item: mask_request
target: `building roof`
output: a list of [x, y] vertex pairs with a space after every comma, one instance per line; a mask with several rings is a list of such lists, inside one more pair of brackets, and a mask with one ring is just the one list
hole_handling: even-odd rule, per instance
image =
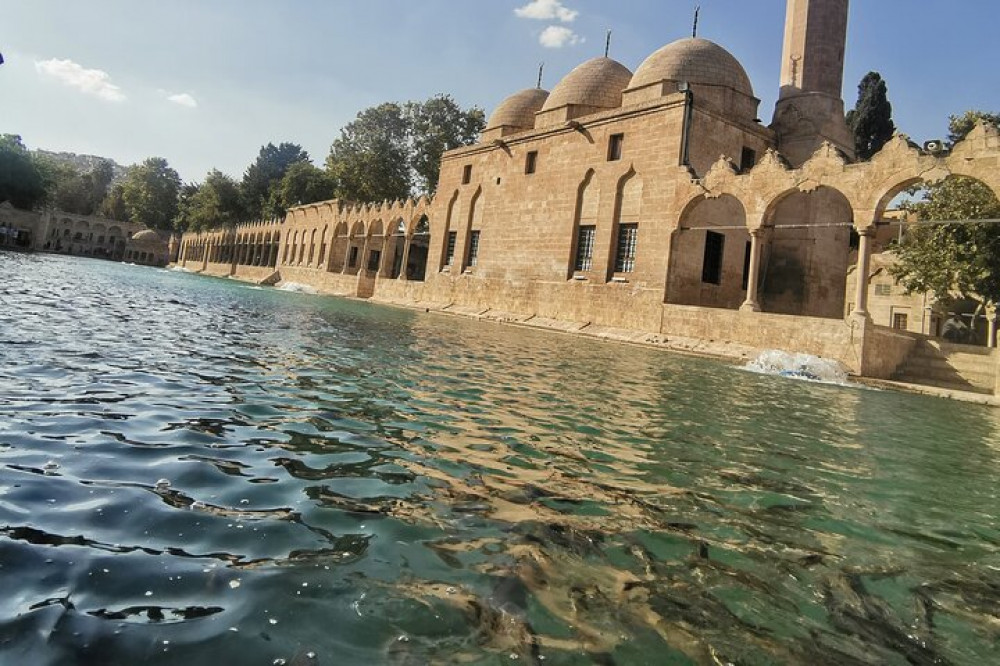
[[486, 130], [506, 126], [528, 129], [533, 129], [535, 121], [535, 115], [543, 106], [549, 95], [548, 91], [536, 88], [523, 90], [508, 97], [497, 107], [491, 115], [486, 126]]
[[575, 68], [557, 84], [543, 106], [542, 111], [558, 108], [568, 104], [607, 108], [616, 108], [622, 105], [622, 91], [628, 86], [633, 74], [625, 67], [612, 59], [600, 57], [585, 62]]
[[629, 88], [637, 88], [667, 80], [695, 84], [724, 86], [749, 96], [754, 96], [750, 80], [744, 69], [737, 59], [722, 47], [708, 40], [700, 38], [686, 38], [671, 43], [661, 48], [649, 56], [640, 66], [631, 80]]
[[162, 238], [156, 231], [149, 229], [144, 229], [132, 235], [131, 239], [134, 243], [147, 244], [156, 244], [164, 242]]

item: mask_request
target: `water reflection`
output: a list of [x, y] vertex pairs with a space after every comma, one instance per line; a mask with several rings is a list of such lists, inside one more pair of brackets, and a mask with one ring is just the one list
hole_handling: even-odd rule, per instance
[[317, 297], [252, 289], [237, 283], [67, 258], [0, 256], [0, 578], [0, 661], [31, 663], [413, 663], [988, 663], [1000, 635], [995, 600], [1000, 597], [996, 413], [985, 408], [889, 393], [792, 382], [644, 349]]

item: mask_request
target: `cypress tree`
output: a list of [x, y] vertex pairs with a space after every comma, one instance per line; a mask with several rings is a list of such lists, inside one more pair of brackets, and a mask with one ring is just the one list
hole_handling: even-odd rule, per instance
[[854, 136], [856, 156], [860, 160], [868, 160], [884, 146], [893, 136], [895, 128], [892, 118], [892, 108], [887, 96], [887, 88], [885, 82], [877, 72], [868, 72], [860, 83], [858, 100], [854, 109], [848, 112], [846, 121]]

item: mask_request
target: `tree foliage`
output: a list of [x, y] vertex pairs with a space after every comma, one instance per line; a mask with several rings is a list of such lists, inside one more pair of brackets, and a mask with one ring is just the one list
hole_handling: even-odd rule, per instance
[[272, 210], [269, 206], [272, 190], [281, 180], [292, 165], [299, 163], [309, 163], [309, 154], [298, 144], [283, 142], [276, 146], [270, 142], [261, 148], [257, 157], [244, 173], [241, 187], [249, 216], [253, 218], [268, 218], [280, 215], [283, 211]]
[[47, 190], [46, 203], [62, 211], [82, 215], [92, 215], [98, 213], [109, 193], [114, 177], [114, 163], [107, 159], [98, 159], [89, 169], [84, 170], [68, 162], [58, 160], [46, 155], [39, 155], [36, 159], [45, 181]]
[[986, 112], [975, 110], [970, 110], [961, 115], [954, 115], [950, 116], [948, 143], [950, 148], [952, 147], [967, 136], [972, 130], [976, 124], [981, 122], [996, 127], [1000, 130], [1000, 114]]
[[46, 190], [43, 175], [18, 135], [4, 134], [0, 136], [0, 202], [9, 201], [13, 206], [23, 209], [31, 209], [45, 200]]
[[178, 211], [174, 226], [179, 229], [187, 229], [198, 231], [219, 227], [232, 227], [246, 219], [247, 214], [239, 184], [231, 177], [213, 168], [208, 174], [204, 182], [199, 185], [184, 185], [179, 192]]
[[333, 178], [324, 170], [317, 167], [309, 162], [300, 162], [291, 166], [280, 181], [272, 187], [269, 202], [269, 208], [282, 216], [290, 208], [298, 205], [331, 199], [336, 195], [336, 187]]
[[441, 155], [447, 150], [474, 143], [486, 123], [482, 109], [462, 110], [449, 95], [437, 95], [423, 102], [410, 102], [403, 105], [388, 103], [364, 110], [342, 130], [339, 138], [333, 142], [326, 166], [336, 185], [336, 195], [341, 198], [366, 202], [401, 199], [420, 193], [433, 194], [437, 186]]
[[337, 197], [349, 200], [371, 202], [407, 198], [411, 193], [412, 178], [410, 170], [409, 123], [401, 106], [394, 103], [385, 103], [360, 112], [355, 119], [341, 130], [340, 136], [333, 142], [326, 164], [327, 169], [336, 184]]
[[150, 157], [141, 164], [130, 167], [123, 184], [122, 198], [130, 219], [149, 228], [160, 230], [171, 230], [178, 211], [178, 195], [181, 185], [181, 181], [177, 172], [163, 158]]
[[[909, 229], [896, 249], [897, 263], [891, 270], [896, 279], [909, 291], [933, 291], [942, 302], [947, 302], [956, 296], [1000, 304], [1000, 224], [957, 224], [923, 225], [917, 224]], [[981, 181], [962, 176], [953, 176], [926, 186], [921, 200], [904, 204], [902, 208], [919, 221], [941, 221], [987, 219], [1000, 219], [1000, 202], [993, 191]], [[996, 115], [972, 112], [951, 117], [949, 141], [958, 141], [966, 135], [980, 118], [989, 122]]]
[[868, 160], [884, 146], [892, 137], [895, 131], [895, 127], [892, 117], [892, 108], [887, 96], [887, 86], [878, 72], [868, 72], [857, 87], [859, 92], [857, 104], [854, 109], [848, 112], [846, 121], [854, 137], [856, 157], [860, 160]]
[[411, 167], [414, 172], [418, 193], [432, 194], [436, 191], [439, 177], [441, 156], [446, 151], [475, 143], [486, 124], [485, 113], [480, 109], [475, 107], [467, 111], [462, 109], [450, 95], [435, 95], [424, 102], [409, 102], [405, 108], [411, 139]]

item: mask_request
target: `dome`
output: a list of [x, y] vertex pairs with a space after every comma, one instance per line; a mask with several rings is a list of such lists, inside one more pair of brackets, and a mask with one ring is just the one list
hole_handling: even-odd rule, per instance
[[536, 88], [523, 90], [508, 97], [497, 107], [491, 115], [486, 127], [487, 130], [505, 126], [527, 129], [533, 128], [535, 123], [535, 115], [542, 107], [549, 95], [548, 91]]
[[616, 108], [621, 106], [623, 90], [628, 86], [633, 74], [625, 67], [612, 59], [600, 57], [583, 63], [575, 68], [557, 84], [543, 106], [542, 112], [568, 105], [577, 105], [606, 108]]
[[161, 243], [162, 239], [156, 231], [149, 229], [145, 229], [134, 234], [131, 238], [132, 241], [136, 243], [143, 243], [147, 244], [156, 243]]
[[737, 91], [750, 97], [754, 96], [752, 86], [749, 78], [738, 60], [722, 47], [708, 40], [700, 38], [686, 38], [671, 43], [661, 48], [652, 54], [639, 66], [628, 88], [633, 89], [667, 80], [697, 84], [723, 86]]

